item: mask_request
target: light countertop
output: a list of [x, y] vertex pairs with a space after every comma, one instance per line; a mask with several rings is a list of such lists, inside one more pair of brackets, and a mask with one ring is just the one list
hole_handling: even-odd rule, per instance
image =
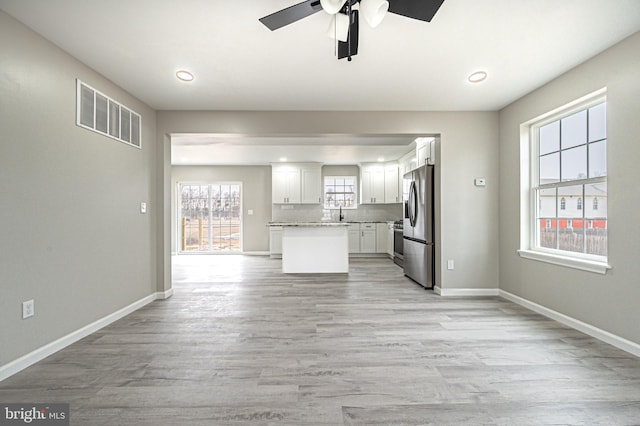
[[305, 227], [328, 226], [347, 226], [351, 224], [370, 223], [389, 223], [393, 221], [345, 221], [341, 222], [329, 221], [318, 221], [316, 222], [269, 222], [267, 226], [294, 226]]
[[270, 222], [267, 226], [279, 226], [302, 227], [330, 227], [343, 226], [347, 226], [350, 224], [347, 222]]

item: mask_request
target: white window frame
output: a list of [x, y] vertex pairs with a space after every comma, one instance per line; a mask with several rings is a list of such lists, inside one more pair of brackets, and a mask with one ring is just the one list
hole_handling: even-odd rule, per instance
[[[568, 104], [521, 124], [520, 129], [520, 202], [521, 206], [520, 215], [520, 248], [517, 252], [523, 258], [601, 274], [605, 274], [610, 267], [607, 256], [598, 256], [537, 247], [536, 235], [537, 205], [535, 186], [537, 185], [539, 169], [538, 164], [539, 158], [538, 129], [547, 124], [591, 107], [606, 101], [606, 87]], [[567, 182], [567, 184], [578, 185], [585, 182], [579, 180]]]
[[347, 179], [353, 179], [354, 183], [353, 190], [354, 198], [354, 202], [353, 206], [349, 207], [342, 207], [343, 210], [357, 209], [358, 203], [358, 177], [354, 175], [327, 175], [323, 177], [323, 209], [328, 210], [337, 210], [341, 207], [328, 207], [327, 204], [326, 179], [341, 179], [339, 178]]

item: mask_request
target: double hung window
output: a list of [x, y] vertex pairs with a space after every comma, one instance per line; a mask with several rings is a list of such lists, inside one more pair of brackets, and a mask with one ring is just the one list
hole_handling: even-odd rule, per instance
[[[594, 265], [606, 266], [608, 241], [607, 226], [607, 142], [606, 99], [602, 94], [527, 124], [529, 159], [529, 198], [523, 205], [528, 205], [529, 219], [522, 225], [530, 230], [520, 254], [540, 260], [549, 260], [553, 263], [565, 264], [562, 259], [569, 260], [566, 265], [591, 270]], [[594, 268], [600, 273], [607, 269]], [[587, 268], [580, 267], [586, 264]]]

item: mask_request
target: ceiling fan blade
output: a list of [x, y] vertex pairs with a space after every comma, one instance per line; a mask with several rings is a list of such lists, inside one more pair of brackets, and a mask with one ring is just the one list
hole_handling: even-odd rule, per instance
[[319, 0], [308, 0], [289, 7], [259, 19], [262, 23], [272, 31], [290, 24], [315, 13], [323, 9]]
[[445, 0], [389, 0], [389, 7], [388, 11], [397, 14], [407, 17], [423, 21], [430, 22], [444, 1]]
[[347, 42], [338, 41], [338, 59], [341, 59], [347, 57], [350, 62], [352, 56], [357, 55], [358, 50], [359, 28], [359, 10], [351, 10], [351, 16], [348, 35]]

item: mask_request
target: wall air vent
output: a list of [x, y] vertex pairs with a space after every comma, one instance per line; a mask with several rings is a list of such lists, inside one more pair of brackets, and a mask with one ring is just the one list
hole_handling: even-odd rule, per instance
[[81, 127], [91, 130], [137, 148], [141, 148], [141, 116], [135, 112], [79, 80], [77, 80], [77, 111], [76, 124]]

